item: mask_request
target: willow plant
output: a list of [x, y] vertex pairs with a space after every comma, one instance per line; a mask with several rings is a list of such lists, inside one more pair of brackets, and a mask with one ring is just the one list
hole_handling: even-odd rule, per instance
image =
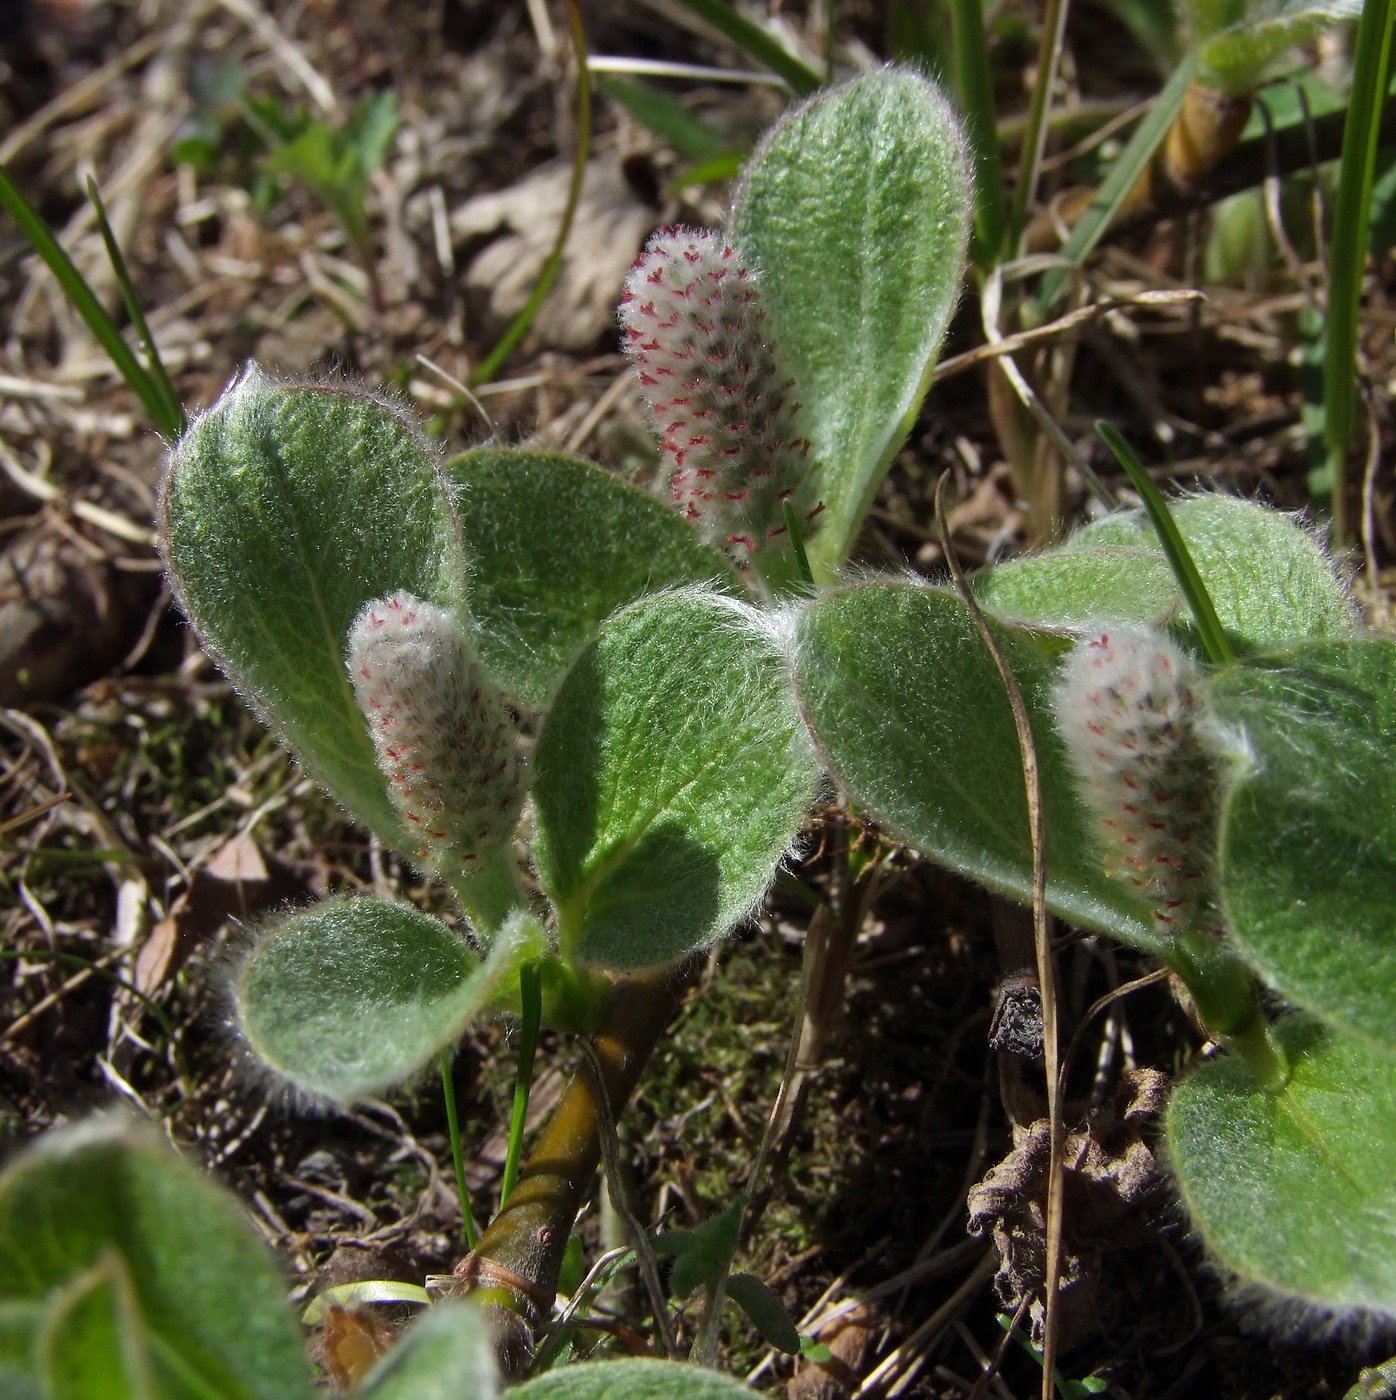
[[[438, 1062], [479, 1018], [530, 1010], [544, 1025], [593, 1038], [595, 1054], [565, 1093], [511, 1194], [457, 1271], [457, 1287], [489, 1305], [496, 1353], [513, 1379], [531, 1366], [534, 1339], [548, 1324], [572, 1221], [595, 1173], [604, 1125], [621, 1110], [685, 983], [685, 966], [755, 910], [798, 833], [821, 778], [788, 670], [777, 605], [838, 576], [876, 489], [915, 416], [958, 292], [970, 203], [961, 135], [940, 93], [919, 75], [890, 68], [826, 93], [789, 113], [755, 154], [724, 235], [661, 235], [632, 279], [626, 336], [641, 376], [678, 386], [653, 404], [662, 442], [661, 499], [574, 456], [487, 447], [444, 458], [393, 400], [347, 385], [282, 383], [252, 367], [175, 444], [159, 501], [159, 534], [174, 593], [206, 649], [313, 776], [404, 861], [455, 893], [465, 928], [375, 895], [338, 896], [263, 925], [230, 975], [233, 1024], [248, 1067], [293, 1101], [342, 1106], [401, 1084]], [[111, 1126], [55, 1140], [0, 1183], [0, 1303], [5, 1364], [37, 1394], [62, 1394], [67, 1357], [147, 1377], [160, 1395], [296, 1395], [308, 1385], [267, 1271], [223, 1198], [141, 1137]], [[382, 1400], [465, 1369], [485, 1397], [494, 1384], [474, 1313], [446, 1307], [413, 1328], [358, 1392]], [[262, 1280], [222, 1316], [176, 1266], [139, 1253], [147, 1229], [182, 1248], [184, 1223], [207, 1214], [224, 1243], [197, 1251], [224, 1288], [245, 1267]], [[702, 1370], [625, 1365], [622, 1393], [706, 1397], [747, 1392]], [[542, 1377], [519, 1392], [582, 1397], [611, 1382], [603, 1366]], [[106, 1181], [66, 1234], [38, 1228], [97, 1177]], [[769, 1299], [737, 1280], [731, 1291], [759, 1319]]]

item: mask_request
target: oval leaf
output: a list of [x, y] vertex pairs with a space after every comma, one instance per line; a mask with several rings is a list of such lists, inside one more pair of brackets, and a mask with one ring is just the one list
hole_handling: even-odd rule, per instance
[[1093, 548], [1076, 547], [1048, 551], [995, 565], [973, 576], [971, 583], [982, 607], [1002, 618], [1056, 627], [1077, 627], [1100, 621], [1131, 621], [1162, 626], [1181, 604], [1179, 590], [1163, 552], [1139, 548]]
[[[831, 771], [853, 796], [896, 835], [944, 864], [1023, 902], [1031, 900], [1032, 868], [1028, 817], [1019, 745], [1003, 683], [962, 599], [948, 591], [899, 583], [861, 585], [830, 593], [810, 606], [800, 620], [796, 656], [797, 691], [808, 722]], [[1022, 628], [994, 627], [1024, 696], [1039, 759], [1043, 793], [1049, 906], [1070, 921], [1155, 949], [1160, 941], [1146, 906], [1103, 871], [1090, 818], [1078, 800], [1068, 758], [1058, 738], [1049, 699], [1064, 641]]]
[[1244, 735], [1242, 757], [1248, 766], [1224, 801], [1220, 849], [1222, 901], [1231, 935], [1244, 956], [1284, 995], [1359, 1040], [1396, 1051], [1396, 750], [1396, 642], [1374, 639], [1347, 643], [1314, 643], [1220, 673], [1208, 689], [1212, 705], [1222, 722]]
[[407, 852], [416, 849], [391, 801], [344, 667], [347, 630], [364, 603], [400, 590], [445, 603], [449, 532], [436, 467], [415, 428], [386, 403], [341, 389], [279, 386], [254, 369], [197, 421], [174, 449], [162, 489], [159, 524], [162, 549], [179, 599], [203, 643], [242, 692], [337, 798], [393, 845]]
[[576, 1364], [550, 1372], [508, 1392], [512, 1400], [747, 1400], [758, 1394], [736, 1380], [699, 1366], [643, 1358]]
[[[115, 1120], [99, 1120], [48, 1135], [0, 1176], [0, 1305], [39, 1302], [58, 1309], [49, 1326], [80, 1329], [83, 1348], [111, 1339], [118, 1312], [132, 1308], [149, 1345], [148, 1356], [157, 1393], [172, 1400], [285, 1400], [310, 1394], [299, 1329], [285, 1303], [285, 1284], [271, 1256], [232, 1196], [179, 1159], [167, 1145]], [[85, 1353], [64, 1358], [64, 1369], [80, 1382]]]
[[745, 1273], [734, 1273], [727, 1278], [726, 1287], [729, 1298], [740, 1307], [765, 1341], [770, 1345], [789, 1355], [799, 1355], [801, 1351], [801, 1338], [798, 1330], [780, 1301], [766, 1284], [756, 1276]]
[[536, 859], [544, 887], [557, 908], [563, 953], [605, 968], [633, 970], [669, 962], [722, 937], [759, 899], [800, 823], [817, 774], [792, 698], [783, 659], [760, 627], [760, 614], [737, 601], [702, 592], [679, 592], [640, 602], [609, 621], [569, 671], [545, 722], [535, 757]]
[[911, 70], [888, 67], [816, 97], [784, 117], [759, 149], [739, 191], [732, 219], [732, 240], [762, 273], [763, 296], [778, 344], [795, 379], [826, 511], [808, 547], [816, 577], [829, 581], [848, 555], [874, 493], [918, 408], [958, 294], [971, 208], [970, 186], [964, 146], [955, 116], [935, 86]]
[[[1354, 630], [1354, 616], [1344, 588], [1317, 539], [1290, 515], [1244, 500], [1209, 493], [1173, 501], [1169, 507], [1230, 640], [1239, 652], [1254, 652], [1308, 639], [1350, 637]], [[1069, 567], [1071, 554], [1107, 547], [1162, 551], [1157, 536], [1142, 510], [1109, 515], [1077, 532], [1063, 549], [1049, 556]], [[1099, 616], [1151, 622], [1155, 617], [1136, 613], [1128, 593], [1119, 599], [1126, 612], [1106, 608]], [[1082, 587], [1089, 588], [1097, 565], [1088, 556], [1080, 561]], [[1184, 609], [1181, 594], [1175, 591], [1175, 608]], [[1034, 619], [1051, 622], [1051, 615], [1037, 614]]]
[[1212, 1252], [1245, 1283], [1258, 1284], [1312, 1307], [1319, 1323], [1358, 1308], [1396, 1315], [1396, 1179], [1390, 1167], [1396, 1156], [1396, 1061], [1377, 1056], [1328, 1032], [1310, 1018], [1296, 1016], [1276, 1029], [1293, 1069], [1285, 1089], [1271, 1093], [1259, 1087], [1240, 1060], [1225, 1055], [1204, 1063], [1174, 1091], [1167, 1114], [1169, 1154], [1184, 1202]]
[[481, 659], [509, 691], [532, 705], [544, 704], [574, 657], [608, 615], [639, 597], [670, 587], [711, 582], [735, 595], [743, 589], [726, 558], [706, 544], [674, 510], [637, 487], [581, 459], [537, 452], [482, 449], [453, 458], [445, 465], [469, 552], [470, 603]]
[[459, 1036], [523, 958], [539, 956], [542, 937], [530, 922], [517, 922], [498, 933], [483, 964], [460, 935], [417, 910], [368, 897], [354, 897], [295, 914], [263, 937], [239, 969], [233, 987], [238, 1026], [248, 1046], [267, 1069], [299, 1090], [346, 1103], [407, 1079]]

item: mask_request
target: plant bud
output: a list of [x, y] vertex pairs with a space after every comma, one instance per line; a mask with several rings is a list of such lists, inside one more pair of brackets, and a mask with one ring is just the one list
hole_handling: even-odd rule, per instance
[[408, 827], [420, 837], [418, 855], [449, 875], [466, 867], [513, 835], [524, 796], [522, 765], [510, 712], [473, 655], [453, 617], [446, 610], [401, 591], [364, 605], [349, 631], [347, 664], [360, 709], [367, 720], [380, 767], [388, 777], [393, 798]]
[[799, 516], [811, 521], [823, 507], [804, 499], [810, 487], [809, 443], [801, 431], [794, 381], [782, 370], [753, 271], [740, 263], [731, 245], [714, 233], [675, 229], [657, 232], [627, 278], [620, 311], [624, 344], [652, 413], [672, 500], [712, 543], [754, 551], [785, 533], [784, 503], [789, 500]]
[[1211, 880], [1215, 838], [1215, 796], [1218, 780], [1216, 756], [1203, 731], [1196, 662], [1168, 638], [1151, 630], [1120, 625], [1076, 645], [1054, 697], [1058, 726], [1074, 762], [1083, 800], [1101, 820], [1108, 871], [1134, 885], [1154, 906], [1156, 919], [1163, 930], [1179, 933], [1196, 926], [1217, 927]]

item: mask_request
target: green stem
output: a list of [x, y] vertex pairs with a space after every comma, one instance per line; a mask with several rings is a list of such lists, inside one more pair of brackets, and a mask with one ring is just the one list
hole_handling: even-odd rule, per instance
[[462, 1236], [466, 1248], [472, 1250], [476, 1247], [478, 1234], [469, 1201], [451, 1062], [451, 1050], [444, 1047], [440, 1054], [440, 1067], [451, 1149], [462, 1219]]
[[[463, 1291], [479, 1291], [517, 1314], [531, 1328], [542, 1322], [556, 1292], [558, 1277], [573, 1221], [592, 1182], [600, 1157], [600, 1112], [591, 1071], [584, 1065], [569, 1083], [509, 1197], [472, 1252], [454, 1271]], [[628, 1100], [648, 1057], [676, 1009], [689, 979], [671, 969], [618, 982], [596, 1049], [605, 1079], [608, 1102], [617, 1110]]]
[[1018, 183], [1014, 192], [1010, 229], [1015, 244], [1021, 244], [1035, 195], [1047, 134], [1047, 116], [1061, 50], [1069, 0], [1047, 0], [1034, 89], [1032, 95]]
[[985, 269], [995, 266], [1003, 258], [1007, 213], [991, 74], [981, 0], [953, 0], [950, 7], [959, 105], [964, 115], [974, 168], [976, 197], [974, 253], [975, 265]]
[[524, 1135], [542, 1007], [542, 979], [538, 962], [529, 962], [520, 969], [520, 996], [522, 1007], [522, 1022], [519, 1041], [517, 1070], [509, 1138], [500, 1191], [501, 1206], [507, 1200], [517, 1180]]
[[1258, 983], [1252, 971], [1223, 943], [1215, 943], [1205, 934], [1186, 935], [1173, 947], [1168, 960], [1188, 988], [1204, 1027], [1230, 1050], [1242, 1057], [1258, 1082], [1271, 1091], [1282, 1088], [1288, 1077], [1288, 1065], [1271, 1038], [1269, 1023], [1260, 1002]]

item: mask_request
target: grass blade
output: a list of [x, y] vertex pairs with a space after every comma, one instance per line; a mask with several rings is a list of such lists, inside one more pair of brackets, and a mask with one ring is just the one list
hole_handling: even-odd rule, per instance
[[620, 105], [636, 120], [662, 139], [680, 156], [694, 161], [707, 161], [729, 152], [727, 144], [684, 105], [668, 94], [647, 84], [596, 74], [592, 79], [600, 90]]
[[1337, 544], [1341, 547], [1348, 536], [1345, 494], [1347, 456], [1355, 431], [1355, 381], [1357, 325], [1371, 214], [1371, 199], [1377, 142], [1390, 63], [1396, 0], [1366, 0], [1360, 19], [1355, 51], [1353, 79], [1344, 134], [1330, 254], [1325, 371], [1326, 439], [1331, 480], [1334, 527]]
[[541, 1020], [542, 992], [540, 967], [537, 962], [529, 962], [520, 968], [520, 991], [522, 1018], [519, 1038], [516, 1080], [509, 1136], [500, 1190], [501, 1207], [507, 1200], [517, 1181], [521, 1159], [537, 1042]]
[[[1192, 58], [1181, 62], [1111, 169], [1092, 202], [1083, 213], [1061, 251], [1064, 260], [1081, 265], [1102, 239], [1139, 178], [1148, 168], [1180, 110], [1195, 67]], [[1045, 274], [1035, 298], [1035, 310], [1043, 321], [1049, 316], [1068, 283], [1070, 273], [1058, 268]]]
[[451, 1063], [450, 1047], [441, 1049], [439, 1060], [449, 1139], [462, 1219], [462, 1236], [467, 1249], [473, 1252], [478, 1241], [478, 1233], [470, 1205]]
[[965, 120], [973, 165], [976, 200], [973, 255], [976, 266], [991, 267], [1003, 256], [1008, 217], [996, 122], [992, 84], [981, 0], [951, 0], [958, 104]]
[[587, 44], [577, 0], [567, 0], [577, 73], [577, 138], [568, 195], [555, 242], [529, 299], [486, 358], [470, 377], [471, 387], [490, 381], [526, 333], [560, 273], [566, 246], [580, 198], [590, 149], [592, 118], [592, 95], [591, 76], [587, 64]]
[[108, 219], [96, 182], [89, 176], [86, 184], [87, 192], [94, 209], [100, 231], [129, 316], [144, 354], [151, 378], [165, 403], [167, 422], [176, 425], [172, 435], [181, 435], [187, 424], [185, 413], [163, 363], [138, 298], [125, 260]]
[[112, 318], [40, 215], [32, 208], [13, 182], [4, 166], [0, 163], [0, 205], [10, 214], [21, 232], [52, 272], [65, 296], [106, 352], [117, 370], [137, 397], [159, 431], [172, 439], [182, 431], [182, 413], [178, 419], [171, 418], [167, 402], [158, 385], [127, 344]]
[[718, 30], [752, 57], [783, 79], [798, 96], [808, 96], [824, 85], [822, 76], [788, 51], [762, 28], [739, 13], [723, 0], [680, 0], [684, 7]]
[[1234, 654], [1196, 565], [1162, 495], [1127, 442], [1113, 425], [1102, 420], [1096, 423], [1096, 430], [1113, 452], [1140, 497], [1179, 585], [1192, 612], [1196, 626], [1209, 660], [1218, 666], [1234, 662]]

